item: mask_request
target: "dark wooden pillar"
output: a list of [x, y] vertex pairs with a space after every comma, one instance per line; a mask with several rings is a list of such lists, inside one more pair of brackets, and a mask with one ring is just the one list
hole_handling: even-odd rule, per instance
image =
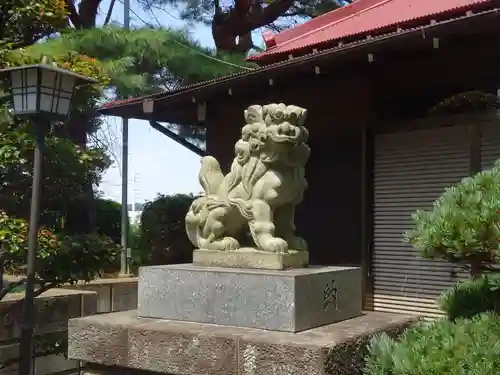
[[[206, 153], [216, 158], [219, 162], [224, 172], [228, 172], [235, 155], [234, 150], [235, 144], [241, 135], [241, 129], [244, 125], [244, 121], [243, 106], [228, 102], [227, 105], [213, 105], [210, 115], [207, 121]], [[208, 106], [212, 105], [209, 102]]]

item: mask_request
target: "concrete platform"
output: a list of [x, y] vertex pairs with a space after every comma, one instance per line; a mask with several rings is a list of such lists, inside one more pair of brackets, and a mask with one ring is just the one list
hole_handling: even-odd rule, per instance
[[296, 332], [352, 318], [361, 314], [362, 306], [362, 276], [360, 267], [317, 267], [283, 270], [264, 270], [209, 267], [189, 264], [141, 267], [139, 271], [138, 316], [146, 318], [156, 318], [242, 327], [292, 332]]
[[123, 369], [178, 375], [352, 375], [361, 374], [361, 361], [365, 354], [362, 349], [373, 334], [384, 331], [395, 335], [415, 321], [415, 317], [382, 313], [368, 313], [353, 319], [297, 333], [277, 332], [247, 328], [228, 327], [196, 323], [138, 318], [135, 311], [126, 311], [69, 320], [68, 356], [72, 359], [84, 361], [91, 365], [101, 365], [101, 374], [125, 373]]

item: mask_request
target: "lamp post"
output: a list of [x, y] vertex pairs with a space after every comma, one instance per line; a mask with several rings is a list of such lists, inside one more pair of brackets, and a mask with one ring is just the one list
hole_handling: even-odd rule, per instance
[[12, 101], [11, 114], [29, 119], [32, 123], [35, 136], [34, 164], [28, 237], [27, 278], [25, 296], [22, 313], [21, 326], [19, 375], [31, 375], [33, 354], [33, 334], [35, 322], [34, 295], [40, 209], [40, 203], [43, 173], [43, 152], [46, 134], [49, 130], [51, 121], [67, 119], [70, 111], [71, 102], [76, 86], [85, 83], [95, 83], [95, 80], [74, 73], [48, 64], [36, 64], [0, 70], [0, 74], [10, 78]]

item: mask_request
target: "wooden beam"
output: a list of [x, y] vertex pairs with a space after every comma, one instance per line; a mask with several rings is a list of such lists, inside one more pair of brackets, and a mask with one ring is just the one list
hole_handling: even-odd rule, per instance
[[206, 151], [198, 147], [192, 143], [181, 137], [167, 128], [155, 121], [151, 120], [150, 122], [150, 126], [161, 133], [183, 146], [189, 150], [200, 156], [206, 156]]
[[[460, 48], [444, 47], [421, 56], [402, 56], [398, 58], [394, 55], [387, 57], [384, 64], [377, 65], [373, 72], [373, 80], [386, 92], [397, 92], [402, 89], [409, 90], [417, 88], [426, 88], [431, 90], [433, 86], [452, 85], [459, 86], [475, 86], [496, 80], [500, 81], [500, 54], [497, 48], [493, 48], [494, 42], [488, 45], [464, 46]], [[499, 40], [496, 45], [500, 44]]]

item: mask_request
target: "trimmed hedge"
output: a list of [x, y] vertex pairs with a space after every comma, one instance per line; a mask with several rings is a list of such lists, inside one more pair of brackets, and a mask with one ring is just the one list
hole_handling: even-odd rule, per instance
[[438, 302], [439, 307], [445, 312], [450, 319], [454, 320], [458, 318], [470, 318], [478, 314], [489, 311], [500, 313], [500, 275], [494, 274], [483, 276], [479, 278], [462, 281], [446, 291], [439, 297]]
[[159, 195], [154, 201], [146, 203], [141, 216], [140, 243], [139, 245], [142, 253], [140, 262], [144, 265], [146, 264], [153, 265], [187, 263], [192, 262], [192, 253], [194, 249], [186, 234], [185, 227], [185, 217], [192, 202], [197, 197], [191, 194], [178, 194], [174, 195]]
[[367, 375], [498, 375], [500, 367], [500, 317], [496, 314], [489, 312], [474, 316], [472, 319], [459, 319], [454, 322], [447, 319], [438, 320], [432, 323], [421, 323], [417, 327], [406, 330], [399, 339], [394, 339], [385, 334], [380, 335], [370, 341], [364, 374]]
[[120, 244], [121, 240], [121, 204], [112, 200], [102, 198], [96, 198], [94, 201], [97, 234], [109, 236], [115, 243]]

